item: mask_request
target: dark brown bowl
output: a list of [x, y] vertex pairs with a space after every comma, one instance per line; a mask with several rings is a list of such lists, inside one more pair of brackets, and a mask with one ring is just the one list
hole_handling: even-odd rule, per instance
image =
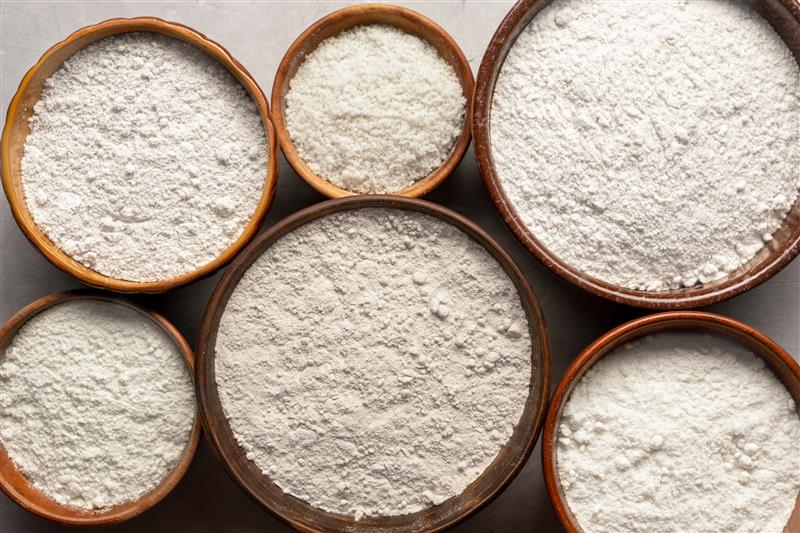
[[[772, 340], [756, 329], [740, 322], [720, 315], [695, 311], [674, 311], [649, 315], [626, 323], [610, 331], [593, 342], [572, 363], [559, 383], [551, 400], [544, 428], [542, 447], [542, 462], [546, 486], [559, 520], [568, 533], [585, 533], [569, 508], [558, 474], [557, 457], [557, 435], [563, 408], [575, 386], [595, 362], [617, 348], [637, 338], [650, 334], [669, 331], [690, 331], [703, 332], [726, 336], [749, 349], [764, 361], [786, 387], [800, 409], [800, 365], [786, 352]], [[800, 533], [800, 494], [797, 503], [783, 533]]]
[[[301, 157], [290, 137], [285, 120], [285, 99], [291, 80], [307, 56], [324, 40], [357, 25], [370, 24], [385, 24], [397, 27], [429, 43], [436, 48], [442, 58], [454, 68], [461, 83], [467, 103], [471, 98], [474, 86], [474, 79], [470, 65], [457, 43], [448, 33], [433, 21], [411, 9], [399, 6], [375, 3], [354, 5], [332, 12], [307, 28], [292, 44], [279, 65], [273, 85], [272, 96], [272, 118], [282, 151], [297, 174], [318, 192], [330, 198], [353, 196], [358, 194], [337, 186], [315, 173]], [[471, 139], [469, 117], [465, 116], [461, 132], [448, 157], [437, 169], [405, 189], [392, 193], [406, 197], [420, 197], [430, 192], [448, 177], [464, 156]]]
[[[201, 434], [200, 416], [197, 412], [188, 441], [178, 464], [156, 487], [135, 500], [104, 509], [91, 511], [63, 505], [49, 498], [30, 483], [10, 459], [0, 442], [0, 488], [9, 498], [28, 511], [48, 520], [65, 525], [76, 526], [98, 526], [116, 524], [129, 519], [151, 508], [164, 498], [180, 481], [194, 458]], [[99, 291], [89, 289], [50, 294], [35, 301], [17, 312], [0, 330], [0, 359], [4, 356], [7, 347], [18, 330], [29, 320], [41, 312], [53, 306], [67, 301], [82, 300], [102, 301], [125, 306], [147, 317], [167, 334], [181, 353], [191, 376], [194, 369], [194, 359], [192, 350], [181, 334], [173, 325], [160, 315], [144, 309], [125, 300]]]
[[[800, 251], [800, 195], [773, 238], [748, 262], [719, 280], [697, 287], [657, 292], [634, 290], [612, 284], [592, 277], [565, 262], [544, 246], [526, 226], [506, 196], [496, 172], [491, 148], [490, 119], [494, 87], [507, 54], [518, 36], [536, 14], [553, 0], [520, 0], [504, 18], [489, 44], [479, 69], [470, 112], [477, 162], [487, 188], [503, 220], [521, 243], [544, 265], [568, 282], [593, 294], [615, 302], [639, 307], [666, 310], [706, 306], [725, 300], [749, 290], [768, 279], [788, 264]], [[754, 0], [754, 6], [763, 17], [770, 22], [800, 63], [800, 4], [795, 0]]]
[[[9, 104], [0, 150], [2, 162], [2, 182], [13, 216], [25, 236], [53, 265], [90, 286], [128, 293], [160, 293], [192, 282], [209, 275], [229, 262], [256, 234], [273, 200], [277, 178], [278, 160], [277, 142], [269, 115], [269, 107], [263, 92], [249, 73], [226, 49], [188, 26], [151, 17], [112, 19], [77, 30], [62, 41], [52, 46], [24, 76], [16, 93]], [[36, 224], [28, 209], [23, 190], [21, 165], [25, 141], [29, 133], [28, 122], [41, 95], [44, 81], [68, 59], [82, 48], [98, 40], [125, 32], [149, 32], [161, 34], [189, 43], [212, 57], [228, 70], [246, 91], [258, 109], [264, 128], [267, 141], [268, 160], [263, 190], [257, 206], [242, 234], [219, 257], [197, 269], [169, 279], [147, 282], [128, 281], [109, 277], [85, 266], [58, 248]]]
[[[550, 361], [549, 344], [544, 321], [538, 302], [528, 282], [510, 257], [491, 237], [469, 220], [448, 209], [426, 201], [383, 195], [372, 195], [325, 201], [291, 215], [260, 236], [237, 257], [220, 281], [210, 300], [204, 316], [197, 344], [197, 384], [199, 404], [206, 433], [230, 475], [259, 503], [281, 520], [300, 531], [378, 532], [391, 533], [444, 530], [471, 515], [487, 504], [503, 490], [523, 467], [534, 446], [540, 430], [549, 391]], [[515, 285], [527, 316], [532, 344], [532, 371], [530, 391], [520, 420], [508, 443], [484, 472], [460, 494], [439, 505], [415, 513], [388, 517], [366, 517], [356, 521], [352, 516], [323, 511], [297, 498], [286, 494], [263, 473], [245, 454], [236, 442], [222, 408], [216, 387], [214, 350], [218, 325], [230, 295], [244, 273], [276, 240], [306, 223], [332, 213], [366, 207], [380, 207], [411, 210], [434, 216], [464, 231], [487, 250], [502, 266]]]

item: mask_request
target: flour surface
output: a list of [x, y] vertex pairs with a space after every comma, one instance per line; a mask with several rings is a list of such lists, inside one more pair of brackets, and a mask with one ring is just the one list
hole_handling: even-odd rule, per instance
[[556, 0], [534, 18], [513, 45], [501, 70], [493, 98], [491, 120], [492, 153], [503, 190], [527, 227], [548, 249], [570, 265], [601, 280], [634, 289], [654, 291], [693, 286], [721, 278], [752, 258], [772, 237], [796, 199], [800, 182], [800, 68], [788, 49], [769, 24], [743, 2], [725, 0], [685, 1], [614, 1]]
[[213, 261], [241, 235], [258, 203], [266, 176], [268, 145], [258, 111], [246, 91], [224, 67], [202, 51], [182, 41], [150, 33], [131, 33], [99, 40], [76, 53], [46, 80], [42, 94], [30, 119], [22, 164], [22, 178], [27, 206], [35, 222], [58, 247], [84, 265], [112, 278], [143, 282], [163, 280], [185, 274]]
[[437, 169], [449, 156], [461, 131], [465, 117], [466, 100], [456, 72], [438, 53], [432, 45], [395, 27], [382, 25], [365, 25], [355, 27], [325, 40], [307, 56], [291, 81], [286, 98], [286, 118], [288, 131], [301, 157], [317, 175], [344, 189], [361, 193], [391, 193], [403, 190]]
[[457, 494], [481, 474], [507, 442], [519, 420], [529, 391], [532, 370], [529, 325], [514, 284], [493, 257], [461, 230], [438, 219], [406, 210], [368, 208], [332, 214], [308, 223], [277, 241], [249, 268], [233, 292], [220, 321], [216, 344], [216, 380], [222, 405], [236, 439], [253, 462], [286, 492], [328, 511], [361, 516], [401, 515], [436, 505]]
[[104, 508], [136, 499], [158, 485], [176, 466], [188, 442], [195, 416], [193, 384], [180, 353], [167, 335], [148, 319], [137, 312], [121, 305], [94, 301], [76, 301], [58, 304], [29, 320], [16, 334], [0, 360], [0, 442], [15, 465], [45, 495], [62, 504], [89, 510]]
[[723, 337], [688, 333], [651, 335], [621, 348], [596, 363], [575, 386], [563, 411], [557, 451], [558, 470], [569, 506], [586, 533], [720, 533], [782, 533], [800, 491], [800, 420], [796, 404], [785, 387], [763, 362], [744, 347]]

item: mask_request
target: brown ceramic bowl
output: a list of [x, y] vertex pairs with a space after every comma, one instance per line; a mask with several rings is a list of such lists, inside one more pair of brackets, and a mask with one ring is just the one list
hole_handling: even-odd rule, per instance
[[[194, 458], [201, 434], [200, 416], [197, 412], [189, 439], [177, 465], [157, 486], [136, 500], [99, 510], [91, 511], [65, 506], [52, 500], [33, 486], [10, 459], [0, 442], [0, 488], [9, 498], [28, 511], [48, 520], [69, 526], [99, 526], [119, 523], [129, 519], [151, 508], [164, 498], [180, 481]], [[4, 356], [5, 350], [18, 330], [31, 318], [51, 307], [67, 301], [84, 300], [102, 301], [125, 306], [144, 315], [167, 333], [182, 354], [189, 372], [193, 375], [194, 359], [192, 350], [179, 331], [163, 317], [117, 297], [93, 290], [80, 290], [52, 294], [39, 299], [20, 310], [0, 329], [0, 359]]]
[[[503, 490], [523, 467], [535, 444], [542, 422], [549, 389], [550, 364], [549, 345], [545, 324], [538, 302], [528, 282], [508, 254], [486, 233], [467, 219], [445, 208], [429, 202], [386, 195], [372, 195], [325, 201], [291, 215], [254, 240], [225, 273], [210, 300], [204, 316], [197, 344], [197, 385], [200, 408], [207, 435], [229, 473], [253, 498], [281, 520], [300, 531], [311, 532], [353, 532], [388, 533], [441, 531], [464, 519], [487, 504]], [[285, 493], [264, 474], [245, 454], [236, 442], [221, 406], [215, 379], [215, 344], [218, 325], [231, 293], [246, 270], [276, 240], [306, 223], [332, 213], [365, 207], [382, 207], [415, 211], [436, 217], [464, 231], [485, 248], [502, 266], [516, 286], [528, 319], [532, 346], [532, 371], [530, 391], [520, 421], [508, 443], [484, 472], [460, 494], [439, 505], [411, 514], [377, 518], [368, 516], [357, 521], [351, 516], [323, 511]]]
[[[337, 198], [359, 194], [339, 187], [316, 174], [301, 157], [290, 138], [285, 119], [285, 99], [291, 80], [307, 56], [324, 40], [357, 25], [372, 24], [384, 24], [394, 26], [431, 44], [456, 71], [468, 103], [471, 98], [474, 86], [474, 78], [468, 61], [454, 39], [443, 29], [433, 21], [414, 11], [403, 7], [384, 4], [360, 4], [337, 10], [314, 23], [299, 36], [292, 44], [279, 65], [273, 85], [272, 96], [272, 117], [281, 148], [286, 158], [299, 176], [320, 193], [330, 198]], [[462, 129], [448, 157], [439, 168], [407, 188], [393, 193], [405, 197], [420, 197], [430, 192], [448, 177], [462, 159], [469, 145], [471, 139], [469, 120], [466, 115]]]
[[[776, 343], [754, 328], [732, 319], [720, 315], [694, 311], [674, 311], [649, 315], [626, 323], [614, 329], [597, 339], [584, 350], [569, 367], [553, 394], [545, 423], [542, 446], [544, 476], [547, 489], [559, 520], [568, 533], [585, 533], [569, 508], [558, 474], [557, 435], [563, 408], [575, 386], [596, 361], [619, 347], [637, 338], [651, 334], [670, 331], [687, 331], [704, 332], [727, 337], [746, 347], [763, 360], [786, 387], [800, 408], [800, 365]], [[800, 533], [800, 494], [797, 503], [784, 533]]]
[[[471, 110], [471, 117], [477, 162], [486, 186], [503, 220], [522, 244], [548, 268], [568, 282], [593, 294], [615, 302], [639, 307], [657, 309], [680, 309], [710, 305], [740, 294], [760, 284], [782, 269], [800, 252], [800, 196], [771, 241], [747, 263], [723, 278], [701, 286], [683, 289], [655, 292], [628, 289], [593, 278], [565, 262], [547, 248], [525, 225], [506, 196], [496, 172], [492, 153], [490, 132], [491, 108], [495, 84], [507, 54], [520, 33], [541, 9], [550, 4], [552, 0], [520, 0], [504, 18], [494, 35], [483, 58], [478, 74]], [[753, 5], [773, 26], [800, 62], [800, 4], [795, 0], [756, 0]]]
[[[9, 106], [0, 146], [0, 156], [2, 160], [2, 183], [14, 217], [23, 233], [52, 264], [89, 285], [120, 292], [137, 292], [158, 293], [189, 283], [208, 275], [229, 262], [251, 239], [258, 230], [273, 200], [277, 176], [278, 161], [277, 144], [270, 118], [268, 104], [261, 90], [250, 74], [223, 47], [187, 26], [150, 17], [127, 19], [113, 19], [80, 29], [50, 48], [25, 75]], [[151, 32], [166, 35], [189, 43], [213, 57], [237, 79], [250, 96], [259, 111], [268, 141], [268, 160], [263, 191], [258, 205], [243, 233], [232, 245], [213, 261], [195, 270], [170, 279], [148, 282], [126, 281], [105, 276], [77, 262], [52, 243], [34, 222], [25, 201], [21, 175], [21, 163], [25, 141], [29, 132], [28, 121], [41, 94], [44, 81], [78, 50], [97, 40], [124, 32]]]

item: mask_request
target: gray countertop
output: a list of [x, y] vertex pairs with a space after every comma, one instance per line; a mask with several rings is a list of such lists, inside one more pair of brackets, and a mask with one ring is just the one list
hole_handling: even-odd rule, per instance
[[[222, 44], [250, 71], [268, 96], [278, 63], [291, 42], [308, 25], [346, 2], [213, 2], [200, 0], [164, 3], [152, 2], [0, 2], [0, 77], [2, 92], [2, 107], [5, 111], [22, 77], [46, 49], [80, 27], [110, 18], [151, 15], [187, 24]], [[518, 244], [499, 218], [484, 187], [471, 150], [454, 174], [426, 199], [445, 205], [471, 218], [496, 238], [511, 254], [531, 281], [545, 313], [553, 347], [553, 383], [557, 382], [573, 358], [592, 340], [610, 328], [647, 312], [612, 304], [571, 287], [542, 266]], [[159, 505], [131, 521], [105, 530], [117, 532], [212, 532], [289, 531], [283, 525], [252, 501], [227, 475], [206, 442], [202, 443], [195, 461], [178, 487]], [[17, 310], [44, 294], [82, 286], [50, 264], [26, 240], [14, 222], [5, 200], [0, 207], [0, 320], [5, 321]], [[761, 329], [796, 357], [800, 350], [800, 261], [795, 261], [772, 279], [748, 293], [707, 309], [736, 318]], [[546, 493], [541, 473], [540, 452], [538, 445], [524, 470], [495, 502], [453, 530], [463, 532], [561, 531]], [[509, 1], [438, 1], [404, 3], [435, 20], [454, 36], [477, 72], [483, 52], [497, 25], [511, 5]], [[165, 294], [133, 298], [165, 314], [193, 344], [206, 303], [219, 275]], [[298, 178], [282, 157], [276, 199], [264, 225], [265, 229], [296, 210], [324, 199]], [[61, 528], [27, 513], [0, 494], [0, 533], [51, 532]]]

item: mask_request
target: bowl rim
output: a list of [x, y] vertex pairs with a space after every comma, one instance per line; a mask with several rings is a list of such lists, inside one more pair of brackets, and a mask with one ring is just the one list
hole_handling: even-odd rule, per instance
[[[438, 168], [403, 190], [386, 193], [405, 197], [416, 198], [426, 195], [437, 187], [453, 172], [465, 155], [472, 138], [469, 108], [475, 84], [473, 72], [468, 60], [454, 38], [433, 20], [412, 9], [396, 5], [380, 3], [367, 3], [353, 5], [336, 10], [322, 17], [307, 28], [293, 41], [280, 62], [272, 85], [272, 119], [281, 149], [286, 159], [295, 171], [304, 181], [318, 192], [329, 198], [364, 195], [340, 187], [318, 175], [312, 170], [298, 152], [289, 134], [285, 116], [285, 98], [283, 87], [288, 85], [296, 72], [291, 72], [292, 64], [305, 45], [317, 39], [321, 31], [330, 26], [352, 18], [366, 17], [373, 20], [352, 23], [335, 32], [340, 32], [358, 25], [383, 23], [393, 25], [389, 22], [379, 20], [383, 14], [408, 20], [419, 27], [437, 35], [448, 49], [458, 65], [450, 64], [456, 72], [464, 92], [465, 102], [463, 125], [449, 155]], [[426, 42], [432, 44], [429, 39], [419, 34], [413, 34]], [[309, 52], [313, 51], [325, 38], [313, 45]]]
[[[262, 90], [248, 70], [232, 56], [227, 49], [189, 26], [155, 17], [146, 16], [130, 18], [114, 18], [80, 28], [50, 47], [25, 74], [9, 104], [0, 144], [0, 154], [3, 188], [13, 216], [23, 234], [50, 263], [90, 286], [125, 293], [161, 293], [211, 275], [229, 262], [257, 233], [274, 199], [278, 170], [278, 156], [277, 142], [268, 103]], [[28, 209], [24, 196], [18, 196], [14, 186], [21, 181], [21, 174], [17, 176], [12, 168], [11, 147], [12, 132], [18, 117], [24, 112], [23, 99], [36, 75], [63, 49], [82, 39], [100, 36], [82, 45], [78, 50], [99, 39], [128, 32], [147, 32], [161, 34], [188, 43], [217, 61], [236, 79], [254, 103], [261, 118], [267, 143], [268, 158], [261, 195], [257, 206], [239, 237], [212, 261], [196, 269], [168, 279], [143, 282], [118, 279], [100, 273], [79, 263], [55, 245], [36, 224]]]
[[[637, 338], [670, 331], [694, 331], [724, 336], [741, 345], [745, 345], [755, 356], [762, 359], [788, 389], [784, 378], [775, 373], [775, 365], [785, 370], [784, 375], [800, 387], [800, 364], [776, 342], [759, 330], [740, 321], [718, 314], [699, 311], [669, 311], [647, 315], [629, 321], [610, 330], [591, 342], [572, 362], [557, 385], [549, 404], [542, 437], [542, 466], [547, 492], [559, 521], [568, 533], [583, 533], [582, 529], [570, 510], [562, 489], [556, 469], [557, 432], [563, 409], [574, 387], [594, 364], [620, 346]], [[757, 346], [775, 356], [775, 361], [768, 361], [763, 354], [750, 347]]]
[[[373, 207], [411, 210], [435, 217], [458, 228], [483, 247], [501, 266], [515, 285], [528, 320], [532, 346], [531, 359], [540, 370], [531, 376], [531, 388], [523, 414], [533, 412], [533, 424], [526, 429], [524, 450], [512, 468], [488, 494], [460, 512], [451, 514], [435, 527], [425, 527], [425, 532], [443, 531], [471, 516], [490, 503], [505, 489], [524, 467], [534, 448], [543, 425], [550, 390], [551, 368], [550, 342], [544, 316], [532, 286], [510, 255], [487, 233], [467, 218], [447, 208], [428, 201], [389, 195], [361, 195], [328, 200], [313, 205], [288, 216], [260, 235], [239, 255], [223, 275], [211, 296], [203, 317], [196, 345], [196, 385], [198, 402], [206, 436], [229, 475], [249, 496], [282, 522], [300, 531], [311, 532], [323, 531], [307, 523], [279, 510], [270, 499], [259, 494], [244, 475], [240, 475], [230, 463], [240, 452], [230, 459], [223, 450], [222, 439], [233, 439], [217, 394], [213, 368], [215, 359], [214, 350], [217, 327], [231, 293], [250, 266], [277, 240], [305, 224], [336, 212]], [[384, 531], [382, 526], [359, 526], [359, 521], [353, 521], [352, 531]], [[223, 414], [219, 422], [213, 422], [210, 415], [212, 411]], [[313, 513], [323, 512], [310, 505]], [[542, 361], [536, 360], [537, 350]], [[390, 519], [400, 515], [384, 517]]]
[[[519, 0], [504, 17], [488, 44], [478, 72], [470, 112], [477, 164], [485, 185], [496, 208], [507, 226], [522, 245], [553, 273], [574, 286], [596, 296], [618, 303], [655, 310], [672, 310], [706, 306], [723, 301], [750, 290], [775, 275], [800, 253], [800, 231], [770, 258], [766, 258], [733, 278], [725, 277], [710, 284], [686, 289], [675, 289], [664, 291], [643, 291], [630, 289], [592, 277], [561, 259], [544, 245], [524, 223], [506, 196], [495, 168], [491, 147], [490, 128], [491, 108], [495, 84], [508, 52], [521, 32], [540, 11], [553, 0]], [[800, 26], [800, 7], [795, 0], [774, 0], [779, 3]], [[800, 193], [791, 211], [800, 209]]]
[[[53, 504], [53, 510], [31, 501], [19, 491], [16, 484], [5, 477], [0, 468], [0, 490], [18, 505], [30, 513], [59, 524], [71, 526], [99, 526], [117, 524], [130, 519], [153, 507], [165, 498], [178, 484], [186, 473], [196, 454], [202, 432], [201, 418], [199, 405], [195, 397], [195, 414], [191, 431], [183, 451], [175, 467], [152, 489], [133, 501], [124, 502], [108, 508], [88, 512], [80, 509], [73, 515], [74, 509], [56, 502], [28, 483], [28, 487]], [[177, 328], [162, 315], [121, 297], [94, 289], [79, 289], [48, 294], [35, 300], [18, 311], [0, 328], [0, 360], [4, 357], [6, 348], [21, 327], [38, 314], [60, 304], [72, 301], [89, 300], [124, 306], [141, 314], [165, 332], [180, 352], [190, 377], [194, 383], [194, 356], [191, 347]], [[11, 461], [0, 442], [0, 454], [23, 479], [27, 479]]]

